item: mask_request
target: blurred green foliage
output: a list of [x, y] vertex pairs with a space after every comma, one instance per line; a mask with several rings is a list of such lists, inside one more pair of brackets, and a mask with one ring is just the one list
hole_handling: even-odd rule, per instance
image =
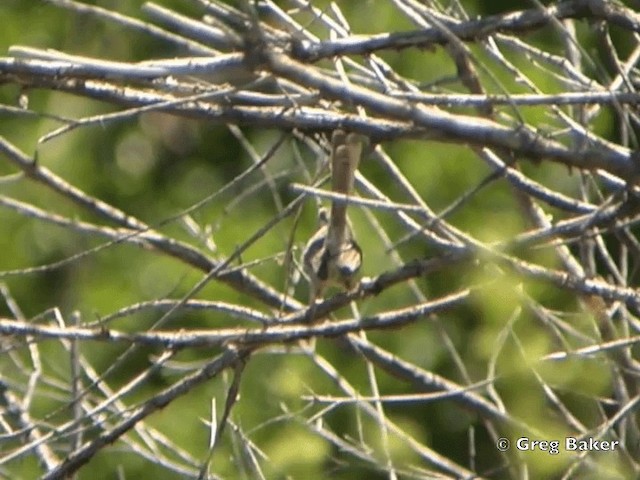
[[[113, 124], [77, 129], [38, 147], [37, 138], [59, 125], [54, 120], [3, 116], [0, 134], [77, 187], [154, 226], [224, 186], [253, 163], [226, 126], [154, 114]], [[503, 378], [497, 386], [511, 413], [556, 436], [569, 434], [554, 428], [554, 418], [545, 418], [546, 406], [530, 368], [535, 359], [558, 348], [531, 313], [521, 311], [523, 296], [530, 295], [550, 305], [571, 305], [576, 299], [544, 284], [523, 281], [495, 266], [463, 268], [416, 281], [435, 297], [471, 284], [477, 288], [467, 307], [441, 315], [438, 326], [428, 318], [396, 332], [371, 332], [370, 338], [405, 360], [459, 381], [461, 377], [441, 336], [445, 331], [462, 355], [472, 378], [484, 378], [491, 363]], [[269, 459], [266, 478], [376, 478], [364, 465], [344, 472], [326, 460], [341, 454], [299, 422], [307, 402], [301, 398], [312, 393], [341, 394], [304, 356], [265, 353], [247, 366], [233, 419], [261, 445]], [[139, 301], [184, 295], [203, 275], [178, 262], [132, 246], [116, 245], [48, 273], [10, 277], [4, 281], [27, 318], [58, 306], [65, 319], [77, 309], [86, 323]], [[108, 59], [132, 61], [175, 56], [180, 53], [162, 42], [91, 17], [75, 14], [36, 0], [4, 0], [0, 4], [0, 52], [16, 44]], [[307, 173], [295, 163], [292, 145], [287, 143], [266, 168], [277, 177], [273, 191], [265, 183], [254, 189], [255, 176], [193, 214], [197, 223], [210, 225], [220, 257], [227, 257], [276, 213], [276, 198], [284, 202], [292, 198], [288, 185], [293, 182], [310, 183]], [[443, 211], [464, 192], [472, 189], [491, 172], [466, 146], [432, 143], [400, 141], [385, 146], [419, 194], [437, 213]], [[0, 209], [0, 269], [9, 270], [51, 263], [96, 246], [101, 242]], [[387, 408], [390, 417], [416, 438], [464, 465], [467, 453], [466, 431], [480, 420], [445, 401]], [[225, 374], [150, 417], [149, 422], [199, 459], [206, 457], [210, 397], [223, 398], [231, 378]], [[503, 241], [525, 227], [508, 185], [501, 180], [482, 190], [447, 220], [484, 241]], [[286, 250], [291, 234], [299, 248], [315, 227], [315, 205], [308, 200], [297, 227], [292, 217], [285, 220], [242, 255], [242, 261], [268, 259], [251, 271], [277, 288], [284, 288], [283, 264], [270, 257]], [[606, 394], [610, 385], [609, 370], [602, 365], [581, 362], [537, 371], [551, 383], [564, 384], [568, 401], [584, 414], [583, 422], [593, 422], [594, 406], [584, 398]], [[410, 50], [382, 54], [395, 70], [427, 85], [457, 73], [447, 54], [439, 47], [433, 51]], [[115, 447], [101, 452], [78, 478], [112, 479], [121, 468], [127, 478], [177, 478], [151, 463]], [[414, 27], [387, 2], [339, 2], [355, 33], [373, 33], [408, 30]], [[30, 108], [70, 118], [117, 111], [117, 107], [56, 92], [28, 91]], [[2, 194], [38, 205], [75, 218], [98, 222], [40, 186], [24, 180], [2, 187]], [[376, 275], [392, 267], [392, 262], [361, 211], [352, 215], [365, 255], [365, 275]], [[356, 388], [368, 391], [365, 363], [331, 341], [323, 340], [317, 347]], [[523, 164], [524, 172], [546, 185], [567, 192], [578, 190], [577, 176], [556, 165]], [[411, 305], [416, 299], [408, 289], [395, 288], [360, 304], [362, 315]], [[142, 348], [109, 378], [114, 388], [146, 368], [157, 351]], [[233, 325], [233, 320], [221, 316], [191, 312], [172, 319], [167, 328]], [[354, 437], [360, 427], [372, 433], [378, 427], [367, 420], [357, 426], [352, 406], [331, 413], [338, 434]], [[97, 371], [105, 370], [125, 347], [102, 343], [82, 346]], [[508, 71], [478, 71], [494, 93], [525, 91]], [[224, 478], [240, 478], [231, 442], [225, 442], [214, 457], [215, 470]], [[514, 54], [511, 60], [546, 92], [562, 92], [562, 84], [528, 66], [529, 59]], [[45, 368], [69, 379], [66, 354], [52, 344], [42, 344]], [[258, 306], [222, 284], [210, 283], [199, 297]], [[462, 2], [471, 14], [495, 13], [523, 7], [523, 2], [467, 2]], [[177, 379], [178, 374], [162, 372], [129, 399], [140, 401]], [[546, 455], [530, 478], [552, 478], [568, 460]], [[118, 12], [138, 16], [142, 0], [90, 2]], [[375, 184], [384, 185], [393, 198], [394, 189], [379, 166], [365, 160], [361, 170]], [[153, 314], [114, 322], [119, 330], [142, 331], [158, 319]], [[10, 468], [11, 478], [34, 478], [39, 470], [30, 457]], [[416, 241], [398, 247], [406, 261], [430, 255], [431, 249]], [[279, 132], [245, 128], [244, 132], [254, 145], [269, 145]], [[400, 385], [390, 376], [380, 373], [380, 390], [412, 394], [411, 385]], [[0, 103], [16, 106], [20, 92], [15, 85], [1, 85]], [[181, 224], [174, 222], [160, 228], [178, 239], [195, 241]], [[188, 13], [198, 10], [187, 0], [164, 0], [158, 3]], [[392, 441], [393, 458], [415, 462], [415, 453]], [[198, 361], [210, 358], [214, 352], [203, 350], [180, 353], [179, 360]], [[43, 415], [66, 399], [42, 397], [37, 409]], [[545, 109], [531, 108], [519, 113], [534, 123], [544, 122]], [[553, 51], [561, 48], [556, 37], [539, 35], [534, 41]], [[489, 465], [499, 456], [494, 448], [478, 451], [478, 462]], [[606, 115], [597, 122], [598, 134], [612, 134], [612, 123]], [[555, 266], [552, 256], [543, 251], [530, 254], [543, 265]], [[575, 318], [575, 328], [590, 328], [591, 319]], [[584, 48], [592, 53], [588, 27], [583, 27]], [[307, 171], [316, 171], [313, 157], [302, 158]], [[16, 172], [0, 158], [0, 175]], [[389, 227], [396, 221], [380, 212], [378, 220]], [[12, 316], [6, 305], [0, 303], [0, 316]], [[441, 86], [444, 91], [462, 90], [459, 84]], [[296, 298], [306, 299], [305, 286], [298, 287]], [[0, 374], [13, 377], [0, 359]], [[505, 331], [512, 328], [522, 344]], [[379, 455], [381, 445], [370, 445]]]

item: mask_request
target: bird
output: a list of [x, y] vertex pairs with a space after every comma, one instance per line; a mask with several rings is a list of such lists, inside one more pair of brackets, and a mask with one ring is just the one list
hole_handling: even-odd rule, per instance
[[[343, 201], [332, 200], [329, 214], [324, 208], [319, 211], [319, 228], [308, 241], [303, 252], [303, 267], [310, 283], [310, 303], [314, 304], [317, 299], [322, 297], [328, 286], [338, 286], [350, 291], [358, 286], [358, 275], [362, 265], [363, 257], [362, 251], [356, 240], [351, 226], [346, 216], [347, 204]], [[339, 128], [333, 132], [331, 140], [331, 167], [332, 189], [334, 193], [350, 195], [353, 188], [355, 175], [362, 152], [362, 144], [361, 137], [354, 133], [346, 133]]]

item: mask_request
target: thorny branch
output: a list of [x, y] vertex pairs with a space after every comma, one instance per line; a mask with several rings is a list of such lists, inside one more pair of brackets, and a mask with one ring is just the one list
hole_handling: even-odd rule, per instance
[[[565, 435], [618, 441], [622, 447], [604, 462], [592, 452], [569, 453], [553, 473], [560, 477], [639, 475], [640, 428], [633, 415], [638, 403], [638, 359], [640, 299], [637, 289], [640, 244], [635, 236], [640, 210], [637, 103], [640, 15], [623, 3], [600, 0], [569, 0], [470, 19], [465, 2], [374, 1], [375, 8], [390, 8], [415, 28], [396, 32], [357, 33], [354, 20], [335, 1], [324, 8], [308, 0], [237, 2], [236, 7], [210, 0], [184, 0], [194, 13], [187, 14], [148, 2], [141, 9], [151, 22], [73, 0], [47, 0], [47, 7], [58, 7], [108, 23], [180, 51], [182, 55], [131, 62], [14, 45], [0, 61], [0, 86], [20, 87], [20, 105], [0, 105], [0, 113], [14, 119], [40, 119], [49, 123], [30, 155], [11, 138], [0, 136], [0, 158], [9, 173], [0, 179], [0, 207], [28, 225], [37, 223], [95, 243], [49, 263], [12, 267], [0, 262], [6, 308], [0, 319], [3, 376], [0, 380], [0, 464], [11, 472], [16, 460], [35, 453], [43, 478], [67, 478], [113, 442], [183, 478], [215, 478], [225, 470], [212, 460], [230, 436], [235, 468], [263, 479], [272, 462], [252, 437], [273, 425], [297, 423], [335, 450], [329, 462], [356, 476], [362, 465], [389, 478], [542, 476], [531, 457], [500, 452], [494, 446], [501, 437]], [[153, 113], [227, 127], [254, 161], [250, 168], [178, 213], [168, 212], [162, 220], [148, 220], [77, 185], [40, 161], [41, 153], [76, 129], [108, 128]], [[54, 297], [46, 312], [26, 319], [12, 293], [14, 279], [32, 279], [86, 263], [124, 245], [133, 245], [199, 274], [186, 291], [152, 300], [141, 299], [92, 318], [74, 311], [71, 326]], [[359, 215], [359, 239], [376, 245], [366, 277], [354, 291], [337, 293], [311, 306], [295, 299], [300, 271], [295, 251], [302, 199], [347, 202]], [[301, 353], [320, 376], [353, 402], [325, 401], [336, 393], [304, 396], [310, 404], [294, 412], [283, 398], [280, 417], [266, 407], [257, 429], [243, 432], [234, 416], [238, 403], [264, 399], [261, 385], [248, 387], [242, 399], [241, 372], [270, 362], [280, 347], [289, 361]], [[185, 396], [199, 399], [196, 387], [220, 381], [229, 368], [238, 373], [226, 392], [219, 426], [213, 411], [210, 429], [216, 442], [198, 451], [148, 423], [148, 417]], [[339, 127], [368, 136], [367, 160], [356, 177], [360, 198], [333, 194], [321, 183], [327, 133]], [[273, 212], [235, 237], [234, 250], [221, 252], [206, 238], [211, 226], [198, 215], [238, 190], [237, 203], [267, 187]], [[76, 118], [65, 112], [31, 110], [26, 100], [35, 89], [114, 106], [118, 111]], [[465, 217], [491, 218], [497, 213], [481, 202], [495, 193], [510, 226], [488, 233]], [[430, 189], [419, 172], [430, 172], [429, 181], [454, 168], [474, 178], [471, 183], [452, 181], [447, 196]], [[409, 74], [400, 61], [412, 53], [443, 67], [442, 74]], [[41, 360], [40, 352], [52, 344], [72, 360], [71, 377]], [[384, 399], [394, 391], [435, 393], [414, 408], [408, 392], [405, 412], [397, 412]], [[585, 369], [598, 360], [597, 380], [575, 396], [571, 367]], [[267, 258], [252, 256], [279, 227], [292, 232]], [[351, 360], [365, 365], [366, 385], [334, 359], [346, 344]], [[526, 401], [539, 402], [543, 418], [532, 418], [517, 408], [519, 385], [528, 386]], [[278, 133], [264, 153], [238, 126]], [[467, 429], [469, 452], [429, 444], [428, 438], [453, 438], [462, 445], [458, 429]], [[432, 401], [464, 427], [439, 427], [437, 415], [422, 426]], [[109, 367], [96, 369], [100, 357], [87, 344], [128, 349], [109, 357]], [[407, 139], [420, 145], [408, 160], [388, 152]], [[43, 191], [65, 204], [39, 202], [11, 187], [17, 184], [27, 192]], [[470, 157], [424, 154], [440, 142]], [[154, 374], [182, 371], [162, 389], [150, 382]], [[222, 284], [230, 290], [214, 300], [202, 296], [205, 288]], [[333, 410], [352, 417], [353, 431], [333, 421]], [[311, 347], [320, 338], [337, 350], [326, 357]], [[127, 365], [131, 377], [118, 389], [115, 372]], [[557, 37], [562, 47], [552, 47], [529, 34]], [[394, 415], [403, 415], [421, 428], [403, 429]], [[600, 50], [590, 49], [584, 27], [591, 27]], [[206, 326], [197, 328], [188, 320], [192, 314], [204, 315]], [[34, 408], [34, 399], [51, 401], [47, 414]], [[287, 167], [276, 176], [269, 167], [287, 157]], [[179, 236], [171, 227], [182, 221], [191, 236]], [[264, 264], [277, 264], [276, 275], [260, 274]], [[198, 355], [209, 352], [197, 363], [183, 361], [181, 355]], [[390, 448], [390, 437], [406, 450], [404, 457]], [[132, 359], [147, 355], [152, 361], [143, 367]], [[558, 366], [566, 376], [549, 374], [549, 365]], [[277, 374], [266, 374], [276, 392]], [[308, 390], [323, 384], [309, 377]]]

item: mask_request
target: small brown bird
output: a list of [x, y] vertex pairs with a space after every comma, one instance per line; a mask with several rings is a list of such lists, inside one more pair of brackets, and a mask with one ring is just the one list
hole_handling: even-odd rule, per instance
[[[327, 219], [327, 212], [323, 209], [319, 214], [320, 227], [307, 243], [303, 255], [303, 265], [311, 285], [310, 293], [311, 303], [323, 295], [324, 291], [328, 285], [340, 286], [348, 290], [354, 289], [358, 282], [358, 274], [362, 264], [362, 252], [356, 241], [346, 215], [347, 204], [342, 201], [332, 201], [330, 214]], [[333, 192], [349, 195], [353, 188], [355, 173], [359, 163], [362, 150], [362, 143], [359, 136], [353, 133], [346, 134], [341, 130], [335, 130], [332, 136], [331, 167]]]

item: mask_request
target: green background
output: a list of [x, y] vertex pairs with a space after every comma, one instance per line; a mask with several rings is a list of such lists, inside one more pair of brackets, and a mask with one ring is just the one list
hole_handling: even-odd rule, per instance
[[[38, 138], [60, 125], [54, 121], [0, 113], [0, 134], [70, 183], [154, 226], [221, 188], [253, 163], [238, 141], [225, 125], [157, 114], [74, 130], [38, 147]], [[495, 363], [505, 380], [497, 385], [510, 413], [559, 439], [569, 432], [546, 414], [547, 404], [526, 363], [558, 348], [546, 329], [526, 310], [509, 323], [521, 306], [523, 291], [547, 307], [574, 313], [574, 327], [589, 333], [592, 320], [579, 313], [575, 297], [544, 284], [527, 282], [489, 265], [463, 267], [418, 280], [418, 285], [430, 299], [470, 285], [477, 287], [467, 307], [390, 332], [371, 332], [368, 338], [403, 359], [463, 383], [441, 336], [446, 331], [475, 381], [483, 379], [508, 324], [523, 342], [506, 341]], [[231, 417], [268, 456], [264, 464], [266, 478], [387, 478], [358, 463], [337, 466], [326, 459], [343, 455], [304, 425], [309, 406], [303, 396], [312, 394], [340, 395], [339, 389], [308, 360], [285, 347], [254, 356], [243, 374], [241, 396]], [[128, 245], [116, 245], [47, 273], [7, 277], [4, 282], [27, 319], [57, 307], [66, 320], [76, 310], [87, 323], [136, 302], [184, 295], [203, 275], [174, 260]], [[74, 54], [126, 62], [169, 57], [183, 54], [164, 42], [110, 23], [56, 8], [41, 1], [3, 1], [0, 5], [0, 52], [12, 45], [52, 48]], [[226, 258], [294, 196], [290, 183], [309, 183], [318, 169], [317, 158], [290, 138], [265, 168], [277, 179], [272, 191], [257, 173], [193, 214], [198, 224], [209, 227], [218, 250], [211, 255]], [[439, 213], [491, 172], [466, 146], [404, 140], [383, 145], [431, 209]], [[477, 416], [445, 401], [385, 407], [386, 414], [407, 432], [463, 466], [467, 464], [469, 428], [476, 426], [478, 466], [486, 468], [501, 460]], [[9, 270], [49, 264], [101, 244], [103, 240], [77, 234], [0, 209], [0, 269]], [[203, 385], [149, 418], [148, 422], [198, 459], [206, 458], [211, 397], [216, 397], [220, 413], [231, 376], [226, 374]], [[527, 227], [509, 186], [501, 180], [480, 191], [447, 219], [460, 229], [482, 240], [504, 240]], [[242, 254], [243, 263], [263, 259], [249, 271], [280, 290], [292, 280], [276, 256], [286, 251], [292, 234], [298, 250], [315, 229], [316, 202], [307, 200], [298, 222], [288, 217]], [[550, 382], [563, 385], [567, 402], [586, 423], [595, 422], [594, 403], [584, 399], [610, 393], [610, 370], [597, 362], [581, 361], [562, 369], [542, 368], [538, 371]], [[117, 111], [120, 107], [56, 92], [20, 91], [15, 84], [0, 85], [0, 102], [14, 106], [23, 92], [32, 110], [75, 118]], [[80, 471], [79, 478], [114, 478], [120, 468], [127, 478], [177, 478], [174, 474], [118, 445], [107, 448]], [[442, 48], [385, 53], [381, 55], [396, 71], [427, 85], [455, 76], [455, 68]], [[356, 34], [409, 30], [414, 27], [386, 2], [338, 2]], [[23, 180], [0, 187], [0, 193], [77, 219], [99, 221], [38, 184]], [[395, 266], [363, 211], [353, 209], [351, 216], [365, 255], [364, 274], [373, 277]], [[334, 341], [318, 341], [318, 350], [363, 394], [370, 394], [364, 361]], [[559, 165], [523, 163], [523, 171], [545, 185], [569, 195], [577, 195], [579, 176]], [[335, 409], [325, 417], [337, 434], [354, 436], [360, 428], [370, 442], [380, 438], [372, 420], [359, 418], [352, 405]], [[362, 316], [411, 305], [417, 301], [408, 288], [396, 287], [358, 304]], [[470, 47], [491, 73], [478, 69], [488, 92], [526, 92], [508, 72], [495, 67], [483, 52]], [[227, 434], [213, 458], [213, 471], [225, 478], [243, 478], [237, 447]], [[68, 356], [56, 342], [40, 342], [45, 374], [64, 382], [69, 380]], [[159, 349], [141, 348], [107, 380], [116, 389], [148, 367]], [[206, 328], [237, 325], [233, 319], [210, 313], [179, 313], [164, 328]], [[36, 418], [68, 403], [68, 394], [61, 386], [43, 385], [33, 407]], [[80, 346], [97, 371], [104, 371], [125, 348], [100, 342]], [[124, 400], [135, 405], [179, 379], [182, 374], [163, 370]], [[396, 201], [406, 201], [377, 162], [365, 158], [360, 171]], [[264, 308], [257, 302], [216, 282], [208, 284], [198, 297]], [[547, 93], [562, 92], [563, 85], [531, 67], [528, 61], [514, 54], [511, 59]], [[525, 2], [464, 2], [470, 17], [530, 6]], [[280, 132], [246, 125], [241, 128], [259, 153], [266, 152]], [[116, 321], [108, 327], [126, 331], [145, 331], [159, 316], [145, 313]], [[40, 471], [31, 457], [7, 465], [4, 473], [12, 478], [34, 478]], [[397, 248], [405, 261], [435, 254], [433, 248], [414, 238]], [[525, 120], [552, 131], [559, 127], [543, 107], [520, 110]], [[393, 440], [390, 447], [396, 465], [422, 464], [404, 443]], [[561, 56], [559, 37], [545, 33], [527, 35], [525, 40]], [[203, 241], [190, 235], [178, 221], [157, 228], [164, 233], [206, 249]], [[414, 393], [411, 387], [382, 372], [377, 379], [383, 393]], [[115, 11], [142, 18], [139, 1], [93, 2]], [[394, 241], [406, 233], [389, 213], [373, 212]], [[567, 460], [547, 456], [533, 467], [534, 476], [557, 471]], [[577, 25], [585, 52], [601, 63], [587, 24]], [[175, 360], [198, 361], [212, 358], [219, 351], [202, 349], [180, 352]], [[608, 137], [616, 130], [606, 110], [594, 124], [594, 132]], [[11, 361], [0, 360], [1, 376], [22, 385], [27, 377], [10, 369]], [[527, 259], [558, 268], [549, 250], [527, 252]], [[160, 1], [186, 14], [200, 11], [188, 1]], [[435, 91], [465, 91], [456, 81], [435, 87]], [[293, 294], [303, 303], [308, 296], [303, 280]], [[0, 175], [17, 171], [0, 157]], [[48, 420], [53, 424], [69, 419], [68, 409]], [[13, 352], [28, 359], [26, 348], [18, 343]], [[602, 80], [608, 76], [605, 67], [591, 73]], [[2, 302], [0, 316], [14, 316]], [[381, 444], [367, 445], [379, 456]], [[347, 318], [347, 308], [338, 317]]]

